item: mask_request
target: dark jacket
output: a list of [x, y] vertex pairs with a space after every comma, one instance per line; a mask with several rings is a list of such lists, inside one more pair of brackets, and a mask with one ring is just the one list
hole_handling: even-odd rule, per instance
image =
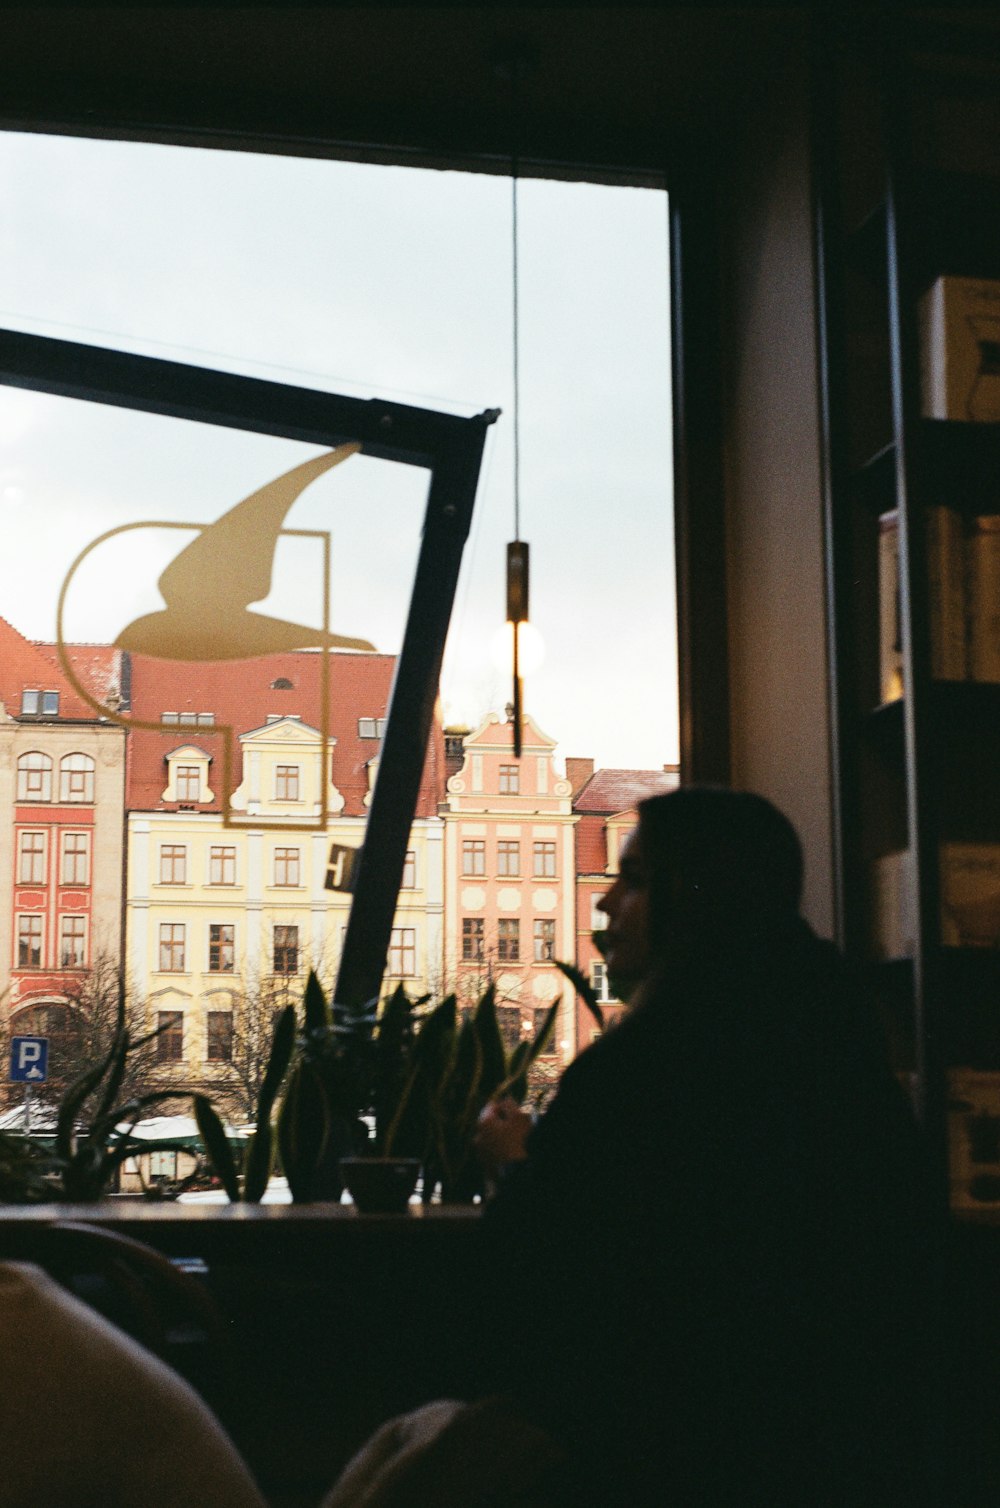
[[674, 960], [630, 1015], [567, 1068], [554, 1102], [530, 1135], [528, 1160], [510, 1170], [488, 1212], [490, 1282], [502, 1301], [490, 1382], [507, 1390], [569, 1445], [577, 1474], [570, 1493], [573, 1502], [833, 1508], [958, 1500], [934, 1495], [928, 1473], [942, 1469], [940, 1249], [917, 1131], [887, 1061], [869, 1006], [836, 952], [797, 921]]

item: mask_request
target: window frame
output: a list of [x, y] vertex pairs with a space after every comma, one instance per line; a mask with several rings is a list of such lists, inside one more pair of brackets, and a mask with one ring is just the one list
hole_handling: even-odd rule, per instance
[[[187, 884], [187, 863], [188, 849], [187, 844], [169, 843], [161, 843], [159, 847], [159, 885], [182, 886]], [[179, 876], [177, 872], [178, 866], [180, 871]]]
[[[504, 878], [522, 878], [521, 861], [521, 843], [519, 839], [497, 839], [497, 876]], [[510, 865], [513, 858], [513, 866]]]
[[[236, 885], [237, 853], [236, 845], [223, 844], [209, 845], [209, 856], [208, 885], [231, 887]], [[213, 879], [213, 865], [218, 861], [221, 878]], [[225, 879], [227, 866], [231, 863], [232, 869], [232, 879]], [[216, 855], [220, 856], [217, 861]]]
[[416, 959], [416, 927], [399, 926], [392, 929], [390, 940], [390, 946], [387, 957], [387, 976], [397, 979], [412, 978], [417, 976]]
[[[96, 762], [92, 756], [79, 752], [74, 752], [61, 757], [59, 764], [59, 803], [69, 805], [93, 805], [95, 801]], [[79, 791], [74, 790], [74, 785], [78, 782], [80, 787]]]
[[[158, 930], [157, 973], [182, 974], [186, 972], [187, 927], [185, 923], [169, 922], [160, 922]], [[164, 936], [169, 929], [170, 937]], [[164, 963], [165, 956], [169, 959], [168, 963]]]
[[483, 917], [462, 917], [461, 953], [463, 962], [483, 962], [485, 958], [485, 922]]
[[[205, 1062], [232, 1063], [234, 1044], [234, 1013], [232, 1009], [222, 1009], [215, 1008], [206, 1010]], [[222, 1051], [212, 1050], [219, 1047], [219, 1033], [218, 1028], [223, 1019], [226, 1021], [223, 1036]]]
[[184, 1062], [184, 1010], [173, 1009], [157, 1011], [156, 1060], [158, 1065]]
[[[78, 830], [64, 830], [61, 835], [60, 854], [60, 885], [87, 888], [90, 883], [90, 832]], [[72, 877], [67, 873], [68, 863], [72, 859], [74, 871], [77, 861], [83, 859], [83, 878]], [[69, 851], [70, 840], [82, 840], [82, 846]]]
[[277, 764], [275, 768], [274, 789], [274, 802], [283, 802], [296, 803], [302, 800], [301, 791], [301, 766], [297, 764]]
[[[209, 947], [207, 972], [214, 974], [230, 974], [235, 972], [235, 923], [215, 923], [209, 922]], [[229, 932], [228, 938], [221, 936], [213, 938], [215, 932], [220, 934]], [[228, 955], [228, 964], [224, 961]]]
[[536, 879], [557, 879], [557, 843], [553, 840], [533, 840], [533, 872], [532, 877]]
[[[45, 964], [45, 918], [41, 912], [18, 912], [16, 922], [16, 952], [17, 962], [15, 966], [18, 970], [28, 970], [41, 969]], [[36, 922], [37, 924], [37, 959], [22, 957], [26, 950], [29, 954], [34, 950], [29, 946], [25, 947], [26, 935], [30, 928], [31, 940], [36, 936]]]
[[486, 874], [486, 846], [485, 839], [473, 838], [462, 838], [462, 853], [461, 874], [463, 878], [483, 878]]
[[553, 963], [555, 958], [556, 936], [556, 924], [554, 918], [547, 918], [535, 917], [533, 921], [533, 962], [537, 964]]
[[[88, 960], [88, 932], [86, 916], [80, 913], [61, 913], [59, 919], [59, 969], [86, 969]], [[79, 956], [77, 961], [68, 962], [65, 955], [66, 949], [67, 924], [79, 923], [79, 928], [73, 925], [73, 940], [79, 942]]]
[[505, 917], [497, 920], [497, 961], [511, 963], [520, 962], [520, 918]]
[[[52, 756], [41, 750], [26, 750], [17, 758], [16, 791], [16, 801], [20, 804], [52, 804], [53, 761]], [[38, 783], [42, 794], [34, 794], [30, 788], [32, 777], [39, 776]], [[33, 760], [37, 760], [36, 765], [28, 762]]]
[[[17, 847], [17, 885], [43, 886], [47, 885], [48, 863], [48, 835], [46, 829], [19, 829]], [[29, 848], [25, 840], [38, 838], [38, 846]], [[28, 866], [32, 871], [28, 876], [24, 873], [26, 859], [31, 861]]]
[[176, 764], [174, 771], [174, 797], [178, 803], [200, 803], [202, 799], [202, 770], [200, 764]]
[[[273, 887], [278, 888], [302, 888], [302, 861], [301, 846], [276, 846], [273, 852]], [[284, 878], [279, 878], [279, 874], [283, 874]]]
[[[272, 929], [272, 972], [274, 976], [287, 977], [297, 977], [300, 971], [301, 952], [298, 923], [274, 923]], [[291, 959], [292, 967], [283, 966], [279, 968], [279, 953], [284, 966]], [[280, 943], [278, 933], [284, 934]]]
[[498, 777], [498, 794], [503, 795], [514, 795], [521, 794], [520, 785], [520, 766], [516, 763], [500, 763]]

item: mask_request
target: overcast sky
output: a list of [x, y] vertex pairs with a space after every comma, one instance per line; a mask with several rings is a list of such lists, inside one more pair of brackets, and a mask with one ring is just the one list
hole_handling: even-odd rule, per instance
[[[503, 554], [513, 531], [510, 182], [496, 177], [136, 144], [0, 133], [0, 325], [364, 397], [379, 396], [466, 415], [497, 406], [505, 412], [490, 433], [441, 686], [447, 716], [471, 721], [508, 700], [509, 687], [491, 660], [491, 642], [504, 615]], [[526, 707], [566, 755], [593, 755], [600, 765], [653, 768], [677, 759], [675, 612], [673, 578], [666, 198], [656, 191], [528, 180], [520, 185], [521, 421], [521, 530], [532, 546], [532, 618], [544, 638], [545, 660], [526, 685]], [[204, 524], [316, 449], [296, 443], [0, 388], [0, 613], [31, 638], [53, 638], [58, 590], [78, 553], [109, 528], [146, 519]], [[313, 484], [288, 515], [290, 528], [329, 529], [333, 540], [332, 627], [398, 649], [426, 492], [426, 473], [356, 456]], [[130, 619], [159, 605], [155, 578], [191, 534], [147, 528], [118, 538], [89, 555], [67, 595], [66, 637], [110, 641]], [[288, 539], [280, 543], [268, 613], [319, 623], [321, 572], [313, 543]]]

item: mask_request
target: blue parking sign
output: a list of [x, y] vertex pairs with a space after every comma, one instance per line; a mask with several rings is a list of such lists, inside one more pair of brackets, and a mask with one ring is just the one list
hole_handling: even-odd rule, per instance
[[9, 1078], [11, 1082], [42, 1083], [47, 1077], [48, 1038], [36, 1036], [14, 1036], [11, 1040], [11, 1052]]

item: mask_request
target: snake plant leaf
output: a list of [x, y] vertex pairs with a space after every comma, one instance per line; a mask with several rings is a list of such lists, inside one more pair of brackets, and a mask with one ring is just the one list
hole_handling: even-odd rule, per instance
[[128, 1030], [123, 1028], [122, 1039], [118, 1050], [112, 1060], [108, 1080], [99, 1102], [95, 1117], [98, 1120], [108, 1112], [115, 1104], [125, 1075], [127, 1060], [131, 1045]]
[[303, 998], [305, 1026], [306, 1032], [322, 1029], [331, 1024], [331, 1012], [324, 991], [314, 970], [310, 970], [307, 980]]
[[196, 1094], [193, 1098], [195, 1118], [210, 1163], [219, 1178], [230, 1201], [234, 1203], [240, 1202], [239, 1181], [233, 1156], [222, 1122], [211, 1103], [205, 1096]]
[[575, 965], [565, 961], [555, 960], [556, 966], [573, 985], [580, 999], [595, 1021], [600, 1029], [604, 1029], [605, 1022], [597, 996], [591, 984]]
[[328, 1102], [319, 1077], [313, 1065], [300, 1060], [291, 1071], [278, 1115], [278, 1144], [280, 1159], [294, 1203], [308, 1203], [312, 1199], [316, 1175], [328, 1140], [329, 1128]]
[[506, 1054], [497, 1016], [495, 986], [491, 983], [481, 997], [473, 1016], [473, 1024], [481, 1049], [480, 1085], [483, 1103], [505, 1078], [506, 1064]]
[[271, 1118], [276, 1097], [287, 1072], [295, 1046], [296, 1026], [296, 1013], [294, 1005], [289, 1005], [282, 1011], [275, 1028], [270, 1054], [258, 1098], [256, 1128], [249, 1147], [244, 1182], [243, 1197], [246, 1202], [259, 1203], [267, 1187], [273, 1166], [274, 1146]]
[[527, 1095], [527, 1074], [529, 1062], [530, 1043], [526, 1040], [521, 1040], [513, 1051], [507, 1066], [507, 1077], [496, 1093], [497, 1096], [508, 1095], [520, 1105]]

